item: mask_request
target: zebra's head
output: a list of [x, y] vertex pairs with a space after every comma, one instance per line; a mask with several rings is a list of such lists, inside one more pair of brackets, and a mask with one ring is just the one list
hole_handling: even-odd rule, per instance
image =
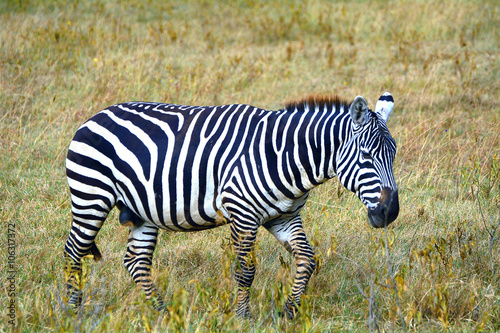
[[389, 131], [386, 124], [394, 105], [394, 101], [391, 95], [386, 91], [380, 98], [376, 104], [374, 113], [368, 109], [367, 101], [361, 96], [356, 97], [349, 107], [350, 116], [352, 121], [347, 129], [350, 133], [349, 139], [343, 146], [337, 156], [337, 175], [341, 183], [349, 190], [355, 193], [367, 207], [370, 224], [376, 228], [385, 227], [397, 218], [399, 211], [398, 192], [393, 172], [393, 163], [396, 153], [396, 143]]

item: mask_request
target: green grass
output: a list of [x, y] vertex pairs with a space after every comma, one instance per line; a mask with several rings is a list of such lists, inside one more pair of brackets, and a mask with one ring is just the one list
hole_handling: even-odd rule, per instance
[[[9, 326], [7, 286], [1, 294], [1, 331], [39, 332], [46, 331], [240, 331], [459, 331], [500, 331], [500, 240], [491, 242], [490, 234], [500, 220], [500, 179], [499, 8], [495, 1], [361, 1], [349, 2], [307, 1], [145, 1], [6, 1], [0, 3], [0, 218], [3, 222], [1, 264], [8, 264], [8, 222], [15, 223], [16, 258], [16, 327]], [[280, 109], [284, 103], [310, 93], [334, 93], [349, 100], [363, 94], [372, 109], [377, 98], [388, 89], [397, 102], [388, 125], [399, 147], [394, 170], [399, 187], [401, 209], [399, 218], [385, 231], [368, 227], [364, 206], [334, 180], [314, 190], [303, 212], [306, 230], [322, 265], [310, 281], [301, 313], [293, 322], [276, 317], [291, 286], [293, 260], [266, 231], [259, 232], [257, 248], [258, 269], [251, 295], [252, 320], [237, 320], [232, 312], [235, 286], [230, 274], [234, 268], [231, 251], [227, 247], [228, 228], [190, 234], [161, 232], [154, 260], [154, 277], [171, 310], [170, 315], [155, 313], [122, 265], [128, 231], [120, 226], [114, 211], [96, 239], [105, 259], [98, 263], [89, 261], [85, 295], [87, 303], [82, 313], [70, 314], [64, 304], [63, 248], [71, 223], [69, 193], [66, 185], [64, 163], [67, 148], [77, 127], [100, 109], [118, 102], [141, 100], [198, 105], [245, 103], [269, 109]], [[0, 280], [7, 285], [7, 271], [0, 269]]]

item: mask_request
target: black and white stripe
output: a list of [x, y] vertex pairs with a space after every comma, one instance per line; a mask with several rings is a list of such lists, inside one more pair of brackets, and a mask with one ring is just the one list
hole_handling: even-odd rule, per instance
[[331, 97], [313, 97], [289, 104], [281, 111], [269, 111], [242, 104], [205, 107], [139, 102], [124, 103], [112, 106], [95, 115], [80, 127], [70, 145], [66, 165], [72, 201], [73, 224], [65, 249], [69, 269], [68, 288], [71, 304], [79, 305], [81, 297], [77, 281], [82, 257], [89, 253], [101, 257], [94, 240], [109, 212], [116, 205], [120, 210], [120, 222], [131, 227], [125, 264], [134, 279], [160, 309], [163, 305], [161, 298], [156, 294], [150, 273], [151, 259], [155, 248], [158, 229], [177, 231], [197, 231], [230, 223], [232, 238], [240, 263], [236, 276], [238, 283], [238, 298], [237, 313], [242, 316], [249, 316], [248, 293], [256, 270], [249, 255], [254, 243], [258, 227], [263, 225], [295, 256], [297, 267], [292, 293], [285, 306], [286, 313], [292, 318], [315, 265], [314, 254], [304, 233], [299, 213], [311, 189], [336, 175], [344, 186], [357, 194], [368, 209], [369, 219], [374, 227], [386, 226], [398, 216], [397, 189], [392, 170], [397, 145], [385, 125], [395, 102], [387, 92], [379, 99], [374, 113], [368, 109], [367, 102], [360, 95], [350, 104]]

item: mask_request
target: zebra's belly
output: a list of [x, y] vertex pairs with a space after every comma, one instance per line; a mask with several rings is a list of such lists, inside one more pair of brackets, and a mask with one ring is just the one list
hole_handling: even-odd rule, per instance
[[[120, 221], [121, 225], [134, 224], [134, 220], [146, 221], [157, 226], [161, 229], [176, 231], [194, 231], [210, 229], [216, 227], [229, 223], [229, 215], [224, 208], [217, 209], [214, 206], [215, 199], [209, 199], [203, 204], [199, 204], [197, 200], [190, 205], [176, 205], [176, 203], [162, 204], [161, 200], [148, 200], [149, 204], [139, 204], [135, 201], [121, 197], [117, 200], [125, 207], [121, 209], [120, 216]], [[132, 216], [129, 219], [128, 215]]]
[[222, 215], [215, 214], [215, 216], [210, 216], [209, 219], [196, 219], [189, 218], [189, 219], [184, 216], [184, 218], [178, 218], [174, 221], [170, 220], [163, 221], [163, 223], [159, 221], [155, 223], [160, 229], [177, 231], [186, 232], [197, 231], [210, 229], [221, 226], [226, 224], [230, 221]]

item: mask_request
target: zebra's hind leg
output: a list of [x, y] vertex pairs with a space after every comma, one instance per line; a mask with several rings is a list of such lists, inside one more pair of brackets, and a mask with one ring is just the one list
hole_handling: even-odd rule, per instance
[[157, 294], [156, 289], [152, 280], [151, 273], [152, 258], [155, 248], [157, 240], [158, 228], [152, 224], [141, 221], [141, 223], [129, 224], [130, 228], [127, 249], [124, 260], [124, 264], [135, 282], [145, 293], [147, 301], [151, 299], [156, 310], [163, 310], [165, 307], [162, 298]]
[[95, 243], [95, 239], [104, 222], [116, 203], [116, 189], [112, 172], [99, 161], [99, 154], [94, 155], [90, 146], [82, 142], [88, 140], [93, 144], [100, 142], [100, 138], [84, 135], [79, 138], [75, 138], [70, 145], [66, 161], [66, 173], [71, 195], [71, 209], [73, 218], [72, 227], [64, 249], [65, 254], [67, 290], [69, 298], [69, 305], [73, 307], [79, 307], [83, 298], [81, 290], [85, 282], [82, 275], [81, 261], [83, 257], [93, 253], [94, 259], [98, 260], [102, 257]]
[[255, 273], [255, 258], [252, 250], [256, 239], [257, 229], [239, 223], [235, 221], [231, 225], [231, 234], [232, 240], [239, 263], [239, 268], [238, 266], [235, 272], [235, 278], [238, 285], [237, 298], [237, 307], [236, 312], [237, 316], [245, 318], [250, 317], [249, 296], [250, 288], [253, 282]]
[[292, 288], [292, 295], [288, 296], [284, 306], [284, 311], [290, 319], [294, 318], [301, 301], [301, 296], [304, 292], [308, 282], [316, 266], [314, 257], [314, 253], [308, 241], [302, 225], [301, 219], [299, 215], [289, 221], [282, 221], [269, 225], [265, 225], [266, 229], [273, 234], [284, 247], [294, 256], [296, 265], [296, 271]]

